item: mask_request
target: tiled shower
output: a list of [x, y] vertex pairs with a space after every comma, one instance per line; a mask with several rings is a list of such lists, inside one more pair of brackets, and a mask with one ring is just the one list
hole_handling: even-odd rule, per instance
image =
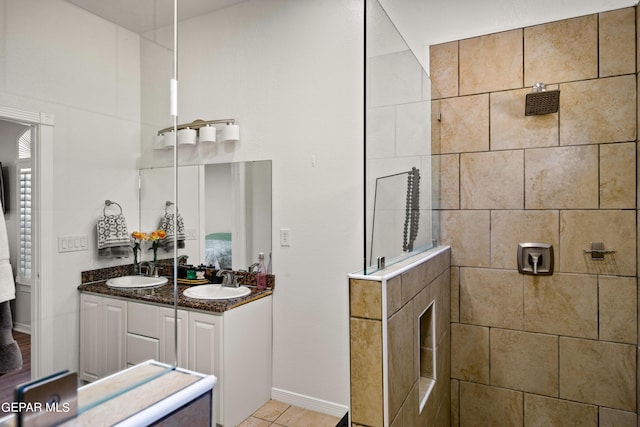
[[[432, 85], [432, 151], [440, 166], [439, 206], [441, 242], [451, 247], [451, 426], [526, 426], [637, 426], [638, 265], [637, 242], [637, 128], [638, 118], [637, 7], [633, 7], [431, 46], [430, 60]], [[522, 241], [553, 244], [556, 268], [552, 276], [534, 276], [517, 273], [516, 248]], [[549, 89], [560, 89], [560, 104], [558, 113], [525, 117], [525, 96], [536, 82], [546, 83]], [[603, 242], [608, 253], [600, 260], [591, 259], [590, 242]]]

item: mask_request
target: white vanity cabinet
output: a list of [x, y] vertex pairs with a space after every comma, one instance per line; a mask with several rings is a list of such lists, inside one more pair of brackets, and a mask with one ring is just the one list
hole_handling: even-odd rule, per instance
[[82, 293], [80, 301], [81, 306], [80, 315], [80, 333], [81, 355], [79, 366], [80, 379], [89, 382], [111, 374], [126, 368], [126, 346], [127, 302], [123, 300]]
[[[195, 372], [214, 375], [218, 378], [213, 397], [214, 412], [217, 424], [224, 426], [236, 426], [270, 399], [272, 378], [272, 297], [269, 295], [220, 313], [184, 308], [178, 309], [178, 366]], [[174, 364], [174, 311], [173, 307], [131, 300], [109, 298], [81, 292], [81, 321], [80, 364], [81, 378], [86, 381], [93, 381], [107, 374], [106, 370], [99, 371], [92, 366], [108, 361], [107, 366], [118, 366], [117, 370], [152, 359], [169, 364]], [[107, 311], [107, 318], [115, 318], [114, 312], [120, 313], [120, 322], [108, 319], [109, 325], [103, 324], [98, 314]], [[114, 340], [120, 343], [112, 348]], [[111, 307], [119, 303], [117, 310]]]
[[[127, 305], [127, 364], [131, 366], [151, 359], [169, 364], [174, 364], [175, 309], [169, 307], [129, 301]], [[177, 309], [178, 329], [177, 328], [178, 341], [177, 366], [187, 368], [187, 350], [186, 346], [187, 340], [187, 310]]]

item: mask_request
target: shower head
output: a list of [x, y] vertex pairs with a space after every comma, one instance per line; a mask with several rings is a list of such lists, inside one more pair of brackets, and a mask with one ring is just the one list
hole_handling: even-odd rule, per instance
[[533, 87], [531, 92], [526, 95], [525, 116], [549, 114], [558, 112], [559, 102], [560, 90], [553, 90], [547, 91], [544, 83], [536, 83]]

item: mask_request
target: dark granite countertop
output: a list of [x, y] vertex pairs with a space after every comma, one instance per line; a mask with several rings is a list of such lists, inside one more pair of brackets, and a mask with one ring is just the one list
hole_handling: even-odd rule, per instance
[[[160, 287], [140, 289], [119, 289], [108, 287], [104, 281], [83, 284], [78, 286], [79, 292], [98, 294], [111, 297], [117, 297], [165, 305], [173, 306], [174, 302], [174, 295], [173, 282], [170, 278], [168, 283]], [[221, 300], [204, 300], [192, 299], [184, 296], [182, 292], [191, 286], [199, 286], [178, 284], [178, 306], [182, 308], [202, 310], [217, 313], [222, 313], [226, 311], [272, 294], [273, 290], [270, 288], [263, 290], [258, 290], [255, 286], [245, 285], [251, 289], [251, 293], [244, 297]]]

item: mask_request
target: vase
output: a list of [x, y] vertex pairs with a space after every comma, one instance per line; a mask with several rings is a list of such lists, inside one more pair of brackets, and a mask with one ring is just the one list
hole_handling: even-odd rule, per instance
[[134, 261], [133, 266], [133, 275], [139, 275], [140, 273], [140, 266], [138, 262], [138, 248], [134, 247], [133, 250]]

